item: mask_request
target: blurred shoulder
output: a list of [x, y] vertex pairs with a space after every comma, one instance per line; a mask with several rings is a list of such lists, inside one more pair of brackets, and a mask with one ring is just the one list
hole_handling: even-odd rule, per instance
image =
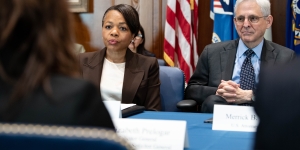
[[74, 93], [82, 95], [83, 93], [96, 92], [97, 87], [90, 82], [79, 78], [70, 77], [62, 75], [53, 75], [51, 78], [50, 83], [54, 94], [60, 95], [60, 94], [64, 95], [68, 95]]
[[[267, 78], [275, 78], [287, 80], [287, 79], [291, 79], [291, 76], [294, 80], [295, 76], [297, 79], [300, 75], [300, 70], [299, 66], [300, 62], [300, 58], [298, 57], [297, 57], [291, 61], [284, 64], [279, 64], [271, 66], [272, 65], [264, 66], [264, 69], [261, 69], [261, 75]], [[285, 76], [284, 78], [282, 77]]]
[[280, 51], [284, 53], [290, 53], [288, 54], [295, 53], [293, 50], [286, 47], [270, 41], [266, 40], [265, 39], [266, 45], [272, 46], [270, 47], [274, 48], [276, 51]]

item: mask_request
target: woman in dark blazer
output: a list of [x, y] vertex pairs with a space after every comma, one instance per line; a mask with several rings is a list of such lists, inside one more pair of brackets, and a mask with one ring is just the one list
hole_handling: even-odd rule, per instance
[[138, 34], [130, 44], [128, 48], [133, 52], [136, 53], [140, 54], [145, 56], [156, 57], [155, 54], [154, 54], [149, 51], [145, 49], [145, 34], [144, 30], [142, 26], [140, 26], [140, 30], [139, 30]]
[[144, 106], [149, 110], [161, 110], [160, 93], [159, 68], [156, 58], [143, 56], [132, 52], [128, 47], [128, 46], [138, 33], [140, 25], [138, 13], [131, 5], [121, 4], [110, 7], [104, 14], [102, 24], [102, 31], [103, 41], [106, 47], [102, 50], [88, 53], [79, 54], [80, 66], [82, 70], [82, 77], [93, 82], [97, 86], [98, 86], [103, 100], [121, 101], [123, 103], [134, 103], [138, 105]]
[[104, 127], [114, 129], [112, 121], [102, 101], [100, 96], [97, 92], [97, 88], [92, 84], [79, 78], [79, 69], [75, 53], [72, 32], [71, 20], [67, 2], [63, 1], [28, 0], [14, 1], [5, 1], [1, 0], [0, 3], [0, 92], [0, 122], [6, 122], [38, 124], [57, 125], [82, 126]]

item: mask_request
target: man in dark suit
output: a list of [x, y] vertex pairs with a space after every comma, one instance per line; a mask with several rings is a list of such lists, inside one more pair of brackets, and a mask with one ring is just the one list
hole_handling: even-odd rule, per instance
[[296, 149], [300, 149], [300, 108], [300, 91], [300, 61], [298, 58], [296, 61], [288, 65], [267, 68], [263, 70], [260, 75], [260, 81], [257, 88], [256, 96], [256, 100], [254, 104], [254, 108], [258, 116], [260, 121], [257, 129], [255, 141], [255, 149]]
[[[264, 39], [264, 34], [267, 29], [271, 27], [274, 18], [270, 14], [270, 3], [268, 0], [256, 1], [252, 1], [238, 0], [234, 9], [235, 14], [234, 23], [240, 38], [235, 40], [212, 44], [206, 46], [200, 57], [195, 71], [190, 80], [186, 89], [185, 99], [192, 99], [196, 100], [198, 104], [202, 105], [201, 111], [207, 113], [212, 113], [214, 104], [241, 105], [252, 105], [253, 99], [253, 90], [258, 82], [258, 74], [261, 68], [260, 66], [266, 64], [271, 65], [284, 64], [291, 61], [295, 55], [293, 51], [289, 49]], [[250, 51], [249, 57], [245, 54]], [[244, 87], [247, 83], [250, 87]], [[251, 73], [250, 80], [248, 78]]]

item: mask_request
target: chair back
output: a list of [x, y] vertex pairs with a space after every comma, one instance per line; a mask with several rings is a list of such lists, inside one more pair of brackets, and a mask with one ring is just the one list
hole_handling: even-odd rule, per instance
[[94, 149], [117, 150], [122, 150], [133, 149], [133, 147], [126, 141], [117, 135], [114, 131], [106, 129], [100, 128], [73, 127], [61, 126], [34, 125], [32, 124], [12, 124], [0, 123], [0, 149], [7, 150], [23, 149], [38, 150], [48, 150], [53, 149], [57, 150], [74, 149], [94, 150]]
[[160, 76], [159, 74], [161, 84], [160, 87], [160, 91], [161, 101], [162, 111], [179, 111], [179, 109], [177, 109], [177, 103], [182, 100], [183, 100], [184, 96], [184, 90], [185, 80], [184, 73], [179, 68], [166, 66], [160, 66]]
[[166, 66], [166, 61], [165, 63], [164, 59], [157, 59], [159, 66]]

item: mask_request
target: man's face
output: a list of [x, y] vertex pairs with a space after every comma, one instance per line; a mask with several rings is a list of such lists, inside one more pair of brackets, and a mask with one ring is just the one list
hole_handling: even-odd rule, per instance
[[267, 16], [263, 16], [260, 6], [255, 2], [257, 1], [247, 1], [240, 3], [237, 7], [234, 21], [236, 29], [240, 37], [245, 44], [250, 48], [252, 48], [256, 46], [263, 40], [264, 34], [267, 28], [269, 28], [272, 24], [273, 19], [271, 15]]

